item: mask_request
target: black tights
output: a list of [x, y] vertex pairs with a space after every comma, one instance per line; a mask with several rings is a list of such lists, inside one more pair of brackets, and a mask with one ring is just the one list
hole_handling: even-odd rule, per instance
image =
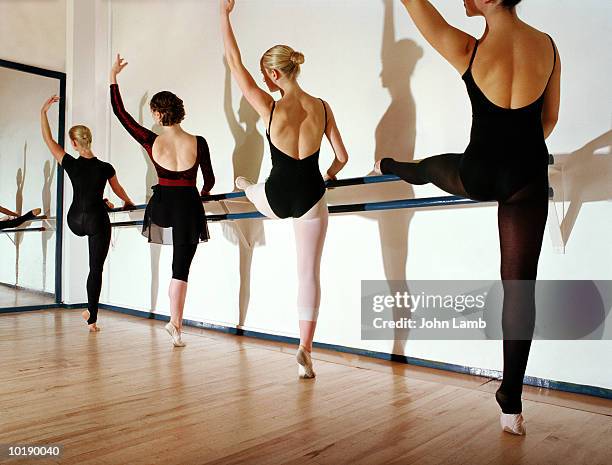
[[24, 223], [31, 220], [35, 218], [34, 214], [30, 211], [24, 215], [13, 219], [12, 220], [0, 221], [0, 230], [7, 229], [17, 228]]
[[88, 308], [90, 315], [87, 323], [92, 324], [97, 322], [99, 299], [101, 291], [103, 271], [104, 264], [108, 253], [111, 235], [111, 229], [110, 224], [104, 227], [96, 234], [88, 235], [89, 255], [89, 273], [87, 283]]
[[197, 244], [186, 244], [184, 245], [174, 245], [173, 248], [172, 277], [175, 279], [187, 282], [191, 264], [197, 249]]
[[[504, 199], [489, 199], [498, 201], [498, 222], [501, 258], [501, 275], [504, 291], [502, 326], [504, 336], [503, 347], [504, 366], [502, 383], [496, 394], [496, 398], [503, 412], [509, 414], [519, 414], [522, 410], [521, 397], [524, 376], [528, 359], [535, 322], [535, 283], [537, 268], [548, 211], [548, 181], [542, 177], [537, 181], [522, 187], [519, 191]], [[467, 193], [459, 174], [461, 155], [449, 154], [427, 158], [418, 163], [404, 163], [385, 158], [381, 163], [381, 171], [385, 174], [395, 174], [407, 182], [418, 185], [431, 183], [451, 194], [469, 198], [476, 198]], [[476, 200], [485, 200], [482, 195]]]

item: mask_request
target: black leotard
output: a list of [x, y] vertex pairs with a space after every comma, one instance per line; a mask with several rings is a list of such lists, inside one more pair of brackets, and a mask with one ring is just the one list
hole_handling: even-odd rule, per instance
[[103, 196], [107, 181], [116, 175], [112, 165], [97, 158], [89, 158], [80, 157], [76, 159], [69, 154], [65, 154], [60, 163], [70, 178], [73, 188], [73, 200], [67, 216], [68, 224], [72, 232], [79, 236], [83, 236], [95, 234], [110, 224]]
[[[542, 123], [542, 114], [545, 92], [531, 104], [517, 109], [510, 109], [497, 106], [489, 100], [475, 82], [472, 72], [472, 67], [479, 44], [477, 40], [467, 71], [462, 75], [471, 101], [473, 116], [470, 143], [463, 154], [448, 154], [427, 158], [418, 163], [403, 164], [386, 157], [381, 162], [381, 171], [386, 174], [396, 174], [408, 182], [415, 184], [422, 184], [432, 182], [448, 192], [482, 201], [506, 201], [522, 189], [534, 183], [539, 185], [538, 190], [548, 192], [548, 170], [549, 154], [545, 141]], [[550, 37], [553, 48], [556, 63], [556, 49]], [[459, 178], [452, 178], [456, 173]]]
[[111, 227], [103, 196], [104, 191], [107, 181], [115, 175], [115, 170], [111, 164], [102, 161], [94, 157], [89, 159], [81, 157], [77, 159], [66, 153], [61, 160], [61, 164], [71, 181], [73, 188], [73, 200], [67, 216], [68, 225], [73, 233], [79, 236], [88, 236], [89, 254], [89, 273], [87, 281], [88, 307], [90, 315], [88, 322], [90, 324], [97, 322], [98, 306], [102, 283], [103, 268], [109, 249], [111, 234]]
[[[326, 191], [325, 183], [319, 169], [318, 161], [320, 148], [313, 154], [303, 159], [296, 159], [280, 151], [271, 141], [270, 130], [276, 102], [274, 102], [270, 118], [267, 136], [270, 145], [272, 164], [272, 169], [265, 183], [266, 196], [273, 211], [279, 218], [299, 218], [307, 212], [322, 198]], [[327, 108], [322, 99], [325, 112], [325, 123], [327, 123]]]
[[[479, 44], [478, 40], [475, 45], [468, 69], [463, 76], [472, 105], [473, 115], [470, 142], [465, 152], [459, 169], [460, 177], [467, 192], [472, 198], [485, 200], [492, 199], [503, 201], [508, 199], [515, 193], [538, 177], [543, 183], [547, 176], [549, 157], [542, 125], [542, 115], [545, 92], [531, 104], [517, 109], [500, 108], [489, 100], [475, 82], [472, 72], [472, 67]], [[556, 65], [556, 54], [553, 42], [553, 50]]]

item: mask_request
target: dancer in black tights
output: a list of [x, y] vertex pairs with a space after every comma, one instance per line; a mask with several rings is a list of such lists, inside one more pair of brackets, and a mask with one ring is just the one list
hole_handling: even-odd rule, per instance
[[60, 100], [56, 95], [45, 102], [41, 110], [41, 125], [43, 138], [54, 157], [62, 166], [71, 180], [74, 192], [73, 201], [67, 216], [68, 225], [74, 234], [88, 237], [89, 253], [89, 273], [87, 281], [88, 309], [82, 313], [92, 332], [101, 330], [97, 323], [98, 304], [101, 290], [103, 269], [110, 245], [111, 231], [110, 221], [106, 208], [113, 206], [102, 197], [108, 181], [115, 194], [124, 201], [124, 208], [128, 209], [134, 206], [117, 179], [114, 168], [110, 164], [97, 159], [91, 150], [92, 134], [86, 126], [76, 126], [70, 129], [69, 134], [72, 146], [81, 155], [76, 159], [65, 152], [52, 137], [47, 116], [47, 112], [51, 105]]
[[428, 0], [401, 0], [417, 27], [429, 43], [462, 74], [472, 105], [473, 114], [471, 140], [464, 153], [433, 156], [414, 163], [401, 163], [387, 157], [376, 163], [375, 170], [384, 174], [395, 174], [407, 182], [419, 185], [431, 183], [452, 194], [477, 200], [498, 202], [498, 221], [501, 256], [501, 274], [504, 290], [503, 315], [502, 319], [504, 363], [503, 380], [495, 398], [502, 409], [501, 421], [503, 430], [515, 434], [525, 434], [521, 397], [523, 380], [529, 354], [535, 321], [535, 281], [548, 209], [548, 152], [545, 140], [556, 126], [560, 96], [560, 61], [553, 39], [519, 20], [515, 7], [521, 0], [465, 0], [467, 16], [484, 16], [487, 22], [485, 33], [480, 40], [450, 26]]
[[16, 228], [20, 226], [26, 222], [30, 221], [34, 219], [40, 214], [41, 210], [40, 208], [37, 208], [28, 212], [24, 215], [20, 215], [17, 213], [0, 206], [0, 213], [7, 215], [13, 218], [6, 220], [0, 221], [0, 230]]

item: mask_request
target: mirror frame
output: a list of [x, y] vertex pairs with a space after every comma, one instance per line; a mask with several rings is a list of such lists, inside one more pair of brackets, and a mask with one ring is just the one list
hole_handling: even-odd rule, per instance
[[[7, 308], [0, 309], [0, 313], [17, 312], [37, 309], [55, 308], [62, 307], [62, 286], [63, 230], [64, 170], [58, 162], [56, 174], [56, 209], [55, 214], [56, 218], [55, 265], [55, 304], [49, 304], [37, 306], [30, 306]], [[21, 63], [0, 59], [0, 67], [31, 74], [50, 78], [58, 80], [60, 101], [59, 104], [57, 138], [58, 144], [65, 149], [65, 121], [66, 99], [66, 74], [62, 72], [41, 68]]]

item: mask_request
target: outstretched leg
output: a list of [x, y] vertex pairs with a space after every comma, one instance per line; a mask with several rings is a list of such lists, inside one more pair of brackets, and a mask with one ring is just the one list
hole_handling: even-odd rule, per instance
[[504, 336], [503, 349], [504, 366], [502, 383], [495, 396], [504, 414], [517, 415], [522, 412], [521, 396], [524, 376], [528, 359], [535, 322], [535, 284], [538, 263], [548, 211], [548, 188], [546, 180], [542, 180], [527, 186], [509, 199], [499, 204], [498, 213], [498, 220], [501, 256], [501, 277], [503, 281], [504, 295], [502, 319], [502, 327]]
[[390, 158], [385, 158], [380, 161], [380, 171], [384, 174], [392, 174], [413, 185], [421, 185], [432, 183], [441, 189], [451, 194], [464, 197], [469, 197], [464, 187], [460, 177], [459, 170], [462, 154], [444, 154], [430, 157], [416, 162], [398, 162]]
[[[22, 216], [15, 218], [11, 220], [0, 221], [0, 230], [7, 229], [17, 228], [24, 223], [32, 220], [35, 218], [36, 214], [35, 215], [36, 210], [35, 210], [29, 212]], [[40, 208], [36, 211], [40, 212]]]
[[321, 260], [327, 229], [329, 216], [325, 194], [314, 207], [301, 217], [294, 220], [294, 226], [297, 256], [298, 288], [298, 294], [297, 301], [300, 331], [300, 347], [298, 351], [297, 358], [300, 369], [300, 376], [308, 378], [314, 377], [310, 355], [321, 300], [320, 269]]
[[265, 183], [254, 184], [242, 177], [236, 179], [236, 185], [239, 189], [243, 189], [247, 197], [260, 213], [271, 219], [277, 219], [279, 218], [273, 211], [269, 204], [265, 191]]

